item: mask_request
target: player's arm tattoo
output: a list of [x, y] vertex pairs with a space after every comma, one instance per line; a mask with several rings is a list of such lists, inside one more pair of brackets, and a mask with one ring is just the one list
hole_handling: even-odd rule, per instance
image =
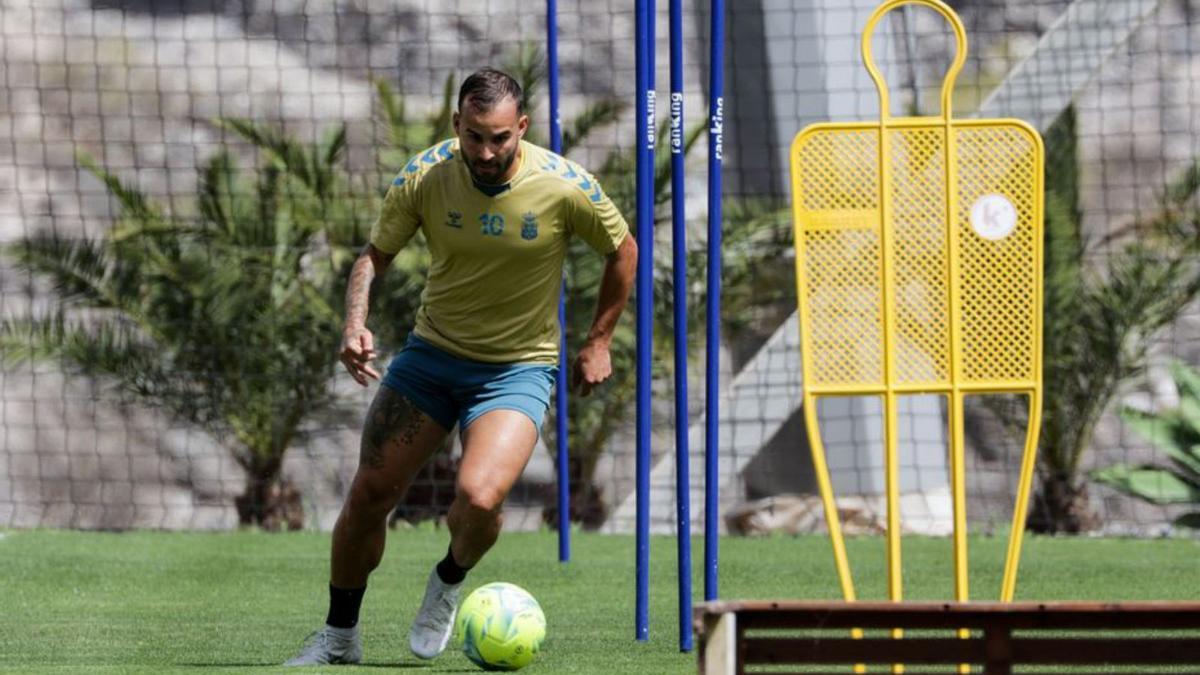
[[382, 468], [385, 460], [385, 447], [389, 441], [410, 445], [414, 443], [422, 423], [422, 413], [403, 395], [387, 387], [380, 387], [368, 412], [361, 443], [360, 454], [360, 465], [374, 469]]
[[346, 293], [346, 329], [355, 329], [364, 327], [368, 311], [371, 287], [373, 282], [385, 274], [396, 254], [383, 252], [372, 244], [368, 243], [357, 258], [351, 271]]
[[375, 264], [368, 253], [364, 252], [355, 262], [352, 269], [346, 293], [346, 317], [345, 324], [346, 328], [365, 326], [368, 311], [370, 286], [375, 276]]

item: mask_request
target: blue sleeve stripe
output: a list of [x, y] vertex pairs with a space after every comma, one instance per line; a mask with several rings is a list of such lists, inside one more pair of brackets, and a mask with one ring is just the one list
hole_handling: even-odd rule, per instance
[[567, 180], [586, 194], [592, 203], [599, 203], [603, 198], [603, 193], [598, 182], [585, 171], [570, 161], [554, 153], [546, 152], [546, 162], [539, 167], [544, 171], [553, 173]]

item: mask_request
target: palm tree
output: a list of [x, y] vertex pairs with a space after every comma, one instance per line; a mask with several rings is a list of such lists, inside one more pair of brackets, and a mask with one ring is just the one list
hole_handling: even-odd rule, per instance
[[[1087, 479], [1081, 475], [1081, 463], [1091, 445], [1094, 428], [1123, 384], [1143, 371], [1153, 335], [1175, 320], [1200, 293], [1200, 215], [1193, 202], [1200, 188], [1200, 164], [1194, 163], [1164, 191], [1159, 210], [1089, 246], [1083, 235], [1079, 210], [1074, 110], [1069, 107], [1047, 132], [1043, 386], [1045, 397], [1038, 468], [1040, 484], [1027, 524], [1033, 531], [1073, 533], [1093, 528], [1096, 520], [1088, 505]], [[1025, 429], [1025, 417], [1009, 408], [1001, 416], [1016, 428]], [[1090, 263], [1108, 251], [1100, 266]]]
[[[300, 527], [304, 520], [298, 491], [280, 476], [283, 460], [305, 421], [323, 413], [349, 413], [330, 388], [350, 266], [366, 242], [380, 203], [377, 175], [351, 176], [342, 166], [347, 129], [341, 124], [311, 148], [272, 126], [241, 119], [218, 119], [214, 123], [235, 133], [264, 159], [254, 175], [237, 171], [227, 150], [219, 152], [202, 167], [198, 200], [176, 215], [84, 156], [80, 161], [107, 185], [122, 211], [104, 239], [68, 239], [52, 234], [32, 236], [7, 249], [20, 268], [52, 281], [60, 303], [50, 314], [6, 321], [0, 328], [0, 359], [10, 364], [32, 359], [58, 360], [74, 371], [113, 382], [123, 401], [160, 407], [175, 419], [203, 427], [227, 443], [234, 459], [246, 474], [246, 490], [236, 501], [241, 524]], [[382, 346], [401, 344], [415, 317], [429, 257], [419, 236], [394, 260], [392, 270], [376, 290], [373, 328]], [[379, 173], [390, 178], [412, 153], [449, 135], [454, 78], [447, 77], [441, 109], [427, 119], [409, 120], [403, 101], [385, 82], [375, 83], [388, 141], [379, 156]]]
[[341, 324], [330, 282], [335, 276], [320, 241], [335, 189], [337, 163], [346, 141], [343, 127], [309, 150], [297, 147], [282, 161], [270, 162], [252, 178], [240, 174], [224, 150], [203, 165], [194, 214], [171, 214], [144, 194], [83, 156], [82, 163], [105, 183], [122, 208], [119, 217], [102, 240], [65, 238], [57, 234], [36, 234], [8, 248], [19, 267], [51, 281], [59, 300], [57, 308], [41, 315], [6, 321], [0, 330], [3, 359], [10, 363], [31, 359], [59, 359], [69, 370], [111, 381], [124, 402], [157, 406], [175, 419], [203, 426], [225, 442], [248, 480], [236, 506], [242, 524], [303, 526], [298, 493], [281, 476], [282, 461], [308, 416], [337, 406], [328, 384], [336, 352], [331, 342]]

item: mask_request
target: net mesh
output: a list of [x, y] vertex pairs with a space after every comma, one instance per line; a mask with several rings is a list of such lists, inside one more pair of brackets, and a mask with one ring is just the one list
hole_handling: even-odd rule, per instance
[[[84, 288], [31, 270], [13, 255], [27, 239], [55, 235], [67, 243], [98, 242], [129, 223], [130, 205], [84, 163], [84, 157], [144, 196], [162, 222], [193, 226], [212, 221], [200, 198], [215, 157], [227, 153], [243, 214], [256, 213], [258, 187], [275, 179], [279, 157], [227, 123], [246, 119], [285, 135], [310, 152], [344, 124], [344, 139], [323, 198], [291, 174], [274, 193], [299, 222], [323, 221], [294, 268], [337, 302], [341, 266], [363, 241], [387, 184], [413, 153], [450, 134], [441, 113], [446, 92], [479, 66], [537, 64], [544, 41], [544, 7], [514, 0], [338, 0], [324, 4], [297, 0], [0, 0], [0, 241], [0, 316], [11, 324], [31, 315], [52, 317]], [[877, 95], [856, 53], [860, 31], [876, 2], [765, 0], [728, 4], [724, 112], [725, 185], [720, 460], [723, 528], [820, 530], [800, 405], [800, 350], [787, 165], [793, 134], [813, 122], [876, 120]], [[1105, 2], [957, 0], [972, 45], [955, 93], [955, 117], [1018, 115], [1046, 135], [1052, 177], [1074, 176], [1073, 188], [1055, 187], [1083, 234], [1089, 277], [1107, 278], [1141, 225], [1188, 209], [1163, 205], [1200, 152], [1199, 14], [1196, 0]], [[27, 331], [18, 345], [7, 341], [0, 377], [0, 527], [225, 528], [236, 526], [255, 463], [232, 428], [179, 416], [136, 395], [138, 385], [195, 397], [232, 369], [246, 383], [278, 382], [288, 349], [256, 365], [228, 360], [132, 381], [133, 389], [64, 357], [7, 360], [35, 343]], [[595, 174], [633, 222], [634, 3], [559, 1], [562, 115], [573, 159]], [[263, 344], [308, 346], [310, 370], [331, 404], [293, 427], [281, 459], [275, 524], [331, 528], [357, 465], [359, 430], [371, 397], [320, 355], [336, 351], [337, 325], [311, 326], [299, 339], [283, 305], [261, 313]], [[1173, 359], [1200, 364], [1200, 317], [1194, 304], [1136, 341], [1147, 350], [1146, 367], [1127, 378], [1102, 411], [1075, 474], [1095, 527], [1110, 533], [1159, 534], [1187, 507], [1149, 505], [1092, 480], [1090, 472], [1117, 463], [1162, 462], [1162, 455], [1116, 415], [1122, 404], [1167, 411], [1180, 400], [1166, 365]], [[869, 233], [837, 234], [872, 217], [874, 137], [866, 134], [845, 146], [818, 151], [842, 157], [862, 175], [846, 183], [825, 183], [826, 224], [806, 244], [856, 261], [822, 273], [852, 279], [861, 292], [843, 307], [814, 291], [813, 300], [842, 315], [847, 327], [816, 342], [866, 352], [872, 372], [814, 354], [815, 377], [878, 379], [883, 347], [872, 339], [880, 300], [870, 290], [880, 245]], [[590, 527], [627, 532], [634, 526], [633, 380], [617, 379], [597, 398], [572, 403], [573, 512]], [[902, 376], [911, 383], [941, 379], [950, 365], [936, 358], [949, 334], [936, 299], [946, 291], [931, 274], [945, 246], [918, 203], [896, 203], [894, 215], [906, 241], [904, 308], [898, 317]], [[934, 114], [953, 43], [939, 16], [917, 9], [897, 13], [876, 31], [875, 54], [892, 87], [893, 115]], [[968, 502], [974, 532], [1007, 526], [1015, 483], [1023, 399], [1001, 397], [968, 410]], [[673, 393], [670, 366], [669, 186], [660, 186], [652, 496], [654, 529], [674, 531]], [[700, 130], [688, 155], [691, 471], [694, 524], [702, 515], [705, 142]], [[859, 496], [864, 530], [879, 528], [879, 410], [869, 401], [842, 400], [820, 411], [835, 476]], [[912, 397], [900, 419], [906, 514], [924, 514], [932, 532], [945, 525], [944, 405], [935, 397]], [[417, 250], [398, 264], [372, 314], [385, 357], [402, 343], [420, 292], [424, 261]], [[684, 110], [688, 135], [707, 124], [708, 3], [686, 2]], [[554, 463], [541, 444], [508, 504], [507, 527], [537, 528], [554, 513]], [[397, 518], [414, 520], [442, 515], [451, 497], [458, 445], [453, 441], [420, 475]], [[998, 155], [986, 132], [963, 129], [955, 147], [996, 170], [960, 180], [959, 208], [1023, 170], [1021, 157]], [[892, 172], [915, 175], [938, 171], [937, 134], [908, 129], [895, 137]], [[598, 265], [581, 249], [568, 260], [575, 337], [587, 331]], [[143, 338], [135, 322], [109, 307], [67, 304], [63, 320]], [[981, 278], [964, 282], [964, 295], [1024, 315], [1031, 307], [1016, 287]], [[1019, 322], [969, 321], [968, 348], [996, 350], [999, 330], [1019, 330]], [[531, 134], [545, 143], [547, 111], [544, 79], [530, 89]], [[657, 90], [667, 100], [667, 7], [659, 2]], [[1020, 355], [996, 352], [976, 363], [1004, 364], [974, 377], [1025, 376]], [[968, 250], [980, 265], [1024, 265], [1017, 248]], [[617, 373], [632, 373], [631, 311], [613, 351]], [[226, 284], [239, 266], [214, 247], [196, 255], [224, 271], [209, 281]], [[1070, 117], [1069, 144], [1052, 140], [1051, 125]]]

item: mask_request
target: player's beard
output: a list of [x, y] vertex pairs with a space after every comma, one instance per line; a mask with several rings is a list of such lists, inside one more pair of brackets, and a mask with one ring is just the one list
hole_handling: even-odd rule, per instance
[[496, 155], [490, 164], [481, 167], [477, 160], [473, 159], [467, 164], [474, 181], [487, 185], [499, 185], [503, 176], [507, 173], [516, 158], [517, 150], [515, 149], [506, 156]]

